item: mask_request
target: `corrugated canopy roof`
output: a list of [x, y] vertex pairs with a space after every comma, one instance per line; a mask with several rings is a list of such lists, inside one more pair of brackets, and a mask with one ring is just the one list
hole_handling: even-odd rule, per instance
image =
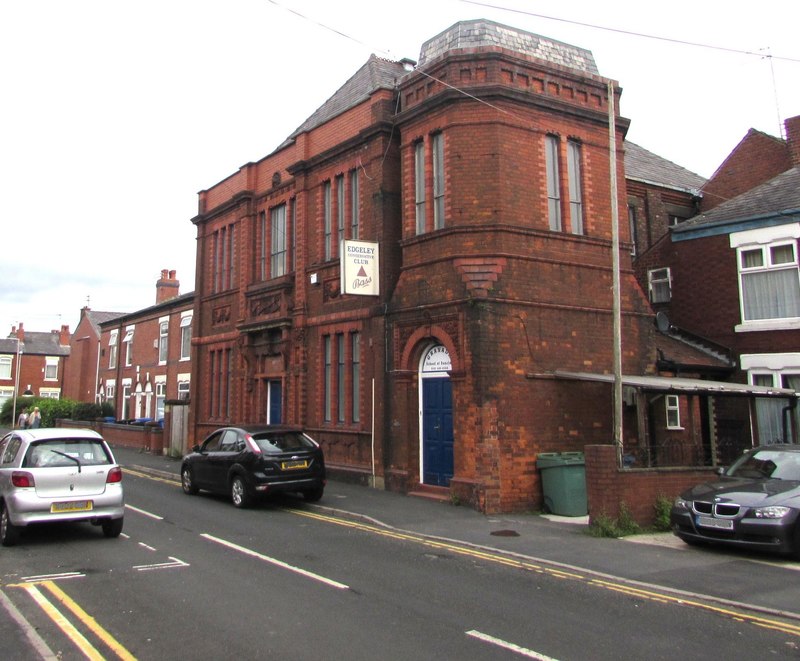
[[[794, 389], [776, 388], [746, 384], [677, 377], [622, 375], [622, 385], [651, 391], [666, 392], [699, 393], [725, 395], [791, 398], [798, 398], [798, 394]], [[591, 381], [613, 384], [615, 379], [613, 374], [574, 372], [556, 370], [553, 374], [556, 378], [568, 380]]]

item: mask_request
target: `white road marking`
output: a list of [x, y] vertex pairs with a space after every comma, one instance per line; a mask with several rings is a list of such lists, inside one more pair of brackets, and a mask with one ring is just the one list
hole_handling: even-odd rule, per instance
[[550, 657], [517, 645], [475, 630], [466, 631], [466, 635], [470, 636], [488, 643], [516, 653], [526, 657], [540, 661], [557, 661]]
[[266, 562], [312, 579], [338, 589], [349, 589], [349, 586], [297, 567], [291, 565], [228, 541], [203, 533], [200, 536], [213, 542]]
[[170, 556], [169, 557], [172, 562], [166, 563], [156, 563], [145, 565], [132, 566], [138, 571], [148, 571], [152, 570], [185, 567], [191, 566], [189, 564], [174, 557]]
[[163, 520], [163, 517], [146, 511], [127, 504], [126, 503], [125, 507], [135, 512], [148, 517], [158, 520]]
[[156, 551], [157, 550], [153, 547], [143, 542], [138, 542], [138, 545], [148, 550], [152, 551]]
[[49, 580], [71, 579], [72, 578], [83, 577], [86, 575], [80, 572], [65, 572], [62, 573], [21, 577], [24, 582], [37, 582]]

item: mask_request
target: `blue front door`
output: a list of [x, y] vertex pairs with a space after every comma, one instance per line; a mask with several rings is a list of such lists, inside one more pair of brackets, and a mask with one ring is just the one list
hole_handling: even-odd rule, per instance
[[450, 378], [424, 378], [422, 382], [422, 397], [423, 415], [422, 425], [423, 440], [422, 444], [423, 458], [423, 483], [438, 486], [448, 486], [453, 474], [453, 445], [452, 388]]

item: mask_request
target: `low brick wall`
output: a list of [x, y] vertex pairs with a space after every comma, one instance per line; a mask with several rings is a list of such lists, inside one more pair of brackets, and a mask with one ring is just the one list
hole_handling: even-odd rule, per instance
[[637, 523], [643, 526], [651, 526], [655, 520], [655, 503], [660, 496], [672, 499], [687, 488], [705, 481], [717, 481], [718, 477], [713, 467], [679, 467], [644, 469], [618, 469], [616, 458], [616, 449], [614, 445], [586, 445], [585, 451], [586, 486], [590, 519], [602, 514], [614, 519], [618, 518], [621, 504], [625, 505]]
[[88, 428], [97, 431], [112, 447], [119, 446], [162, 455], [164, 446], [164, 431], [159, 425], [130, 425], [110, 423], [99, 421], [79, 421], [60, 419], [55, 422], [57, 427], [82, 428]]

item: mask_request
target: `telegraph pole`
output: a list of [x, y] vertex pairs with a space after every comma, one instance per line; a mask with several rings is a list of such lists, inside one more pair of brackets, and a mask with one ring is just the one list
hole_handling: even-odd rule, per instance
[[608, 84], [609, 142], [612, 237], [613, 307], [613, 360], [614, 380], [613, 395], [614, 419], [614, 431], [613, 436], [616, 449], [618, 466], [622, 467], [623, 449], [622, 418], [622, 378], [621, 355], [621, 306], [619, 240], [619, 221], [616, 153], [617, 149], [615, 115], [615, 93], [613, 81], [609, 80]]

